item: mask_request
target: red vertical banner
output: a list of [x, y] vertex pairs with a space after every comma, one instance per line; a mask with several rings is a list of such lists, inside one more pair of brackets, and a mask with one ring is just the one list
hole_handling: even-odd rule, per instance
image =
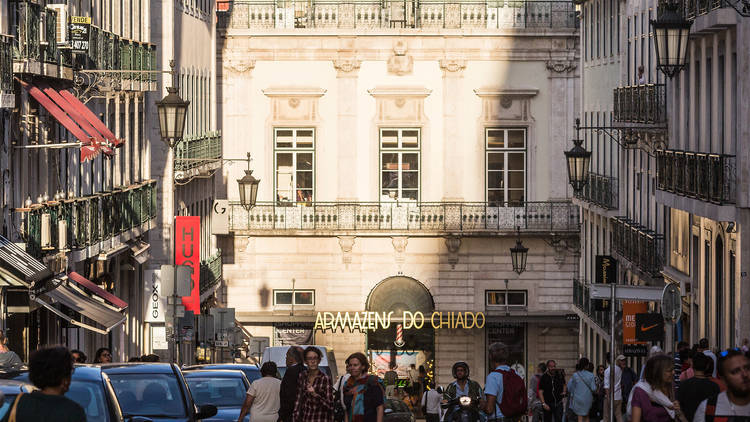
[[200, 290], [199, 286], [200, 278], [200, 216], [177, 216], [175, 219], [176, 234], [175, 245], [175, 265], [185, 265], [191, 267], [191, 295], [182, 297], [182, 301], [186, 311], [193, 311], [196, 316], [200, 313]]

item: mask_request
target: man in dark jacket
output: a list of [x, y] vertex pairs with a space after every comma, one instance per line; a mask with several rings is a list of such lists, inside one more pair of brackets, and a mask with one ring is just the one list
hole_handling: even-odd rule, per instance
[[280, 400], [279, 417], [282, 422], [292, 422], [295, 405], [297, 401], [298, 380], [300, 372], [304, 370], [303, 359], [303, 349], [298, 346], [292, 346], [287, 350], [286, 357], [286, 366], [287, 368], [280, 387]]

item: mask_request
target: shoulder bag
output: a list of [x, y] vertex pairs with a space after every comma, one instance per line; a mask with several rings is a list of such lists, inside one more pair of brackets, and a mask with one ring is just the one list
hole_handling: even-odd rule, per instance
[[343, 376], [341, 376], [338, 383], [338, 387], [335, 389], [335, 393], [333, 402], [334, 412], [334, 422], [345, 422], [345, 412], [344, 405], [341, 400], [341, 395], [342, 393], [341, 388], [342, 386]]
[[16, 420], [17, 408], [22, 395], [25, 394], [22, 392], [20, 393], [19, 393], [15, 400], [11, 409], [9, 417], [8, 422], [16, 422]]

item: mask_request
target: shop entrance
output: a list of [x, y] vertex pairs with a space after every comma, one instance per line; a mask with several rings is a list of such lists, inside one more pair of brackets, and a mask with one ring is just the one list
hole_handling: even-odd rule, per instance
[[[412, 364], [418, 369], [422, 366], [427, 374], [425, 382], [429, 383], [434, 378], [434, 355], [435, 333], [429, 321], [429, 316], [434, 310], [434, 301], [428, 289], [421, 282], [409, 277], [397, 276], [384, 279], [370, 292], [367, 302], [367, 311], [380, 312], [393, 312], [390, 327], [367, 332], [367, 344], [368, 354], [374, 370], [381, 377], [394, 364], [400, 380], [405, 383], [408, 378], [408, 371]], [[420, 313], [427, 316], [428, 320], [420, 328], [407, 326], [411, 323], [402, 319], [404, 312]]]

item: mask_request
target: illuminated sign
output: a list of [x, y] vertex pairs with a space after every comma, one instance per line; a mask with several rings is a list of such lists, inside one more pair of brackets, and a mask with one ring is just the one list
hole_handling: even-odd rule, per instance
[[[401, 317], [398, 321], [403, 330], [414, 329], [423, 329], [426, 325], [436, 329], [464, 329], [483, 328], [485, 324], [485, 315], [481, 312], [446, 312], [436, 311], [426, 315], [420, 311], [414, 312], [404, 311]], [[366, 312], [317, 312], [314, 330], [331, 330], [335, 331], [347, 329], [351, 331], [357, 330], [362, 331], [388, 329], [394, 319], [394, 312]]]

